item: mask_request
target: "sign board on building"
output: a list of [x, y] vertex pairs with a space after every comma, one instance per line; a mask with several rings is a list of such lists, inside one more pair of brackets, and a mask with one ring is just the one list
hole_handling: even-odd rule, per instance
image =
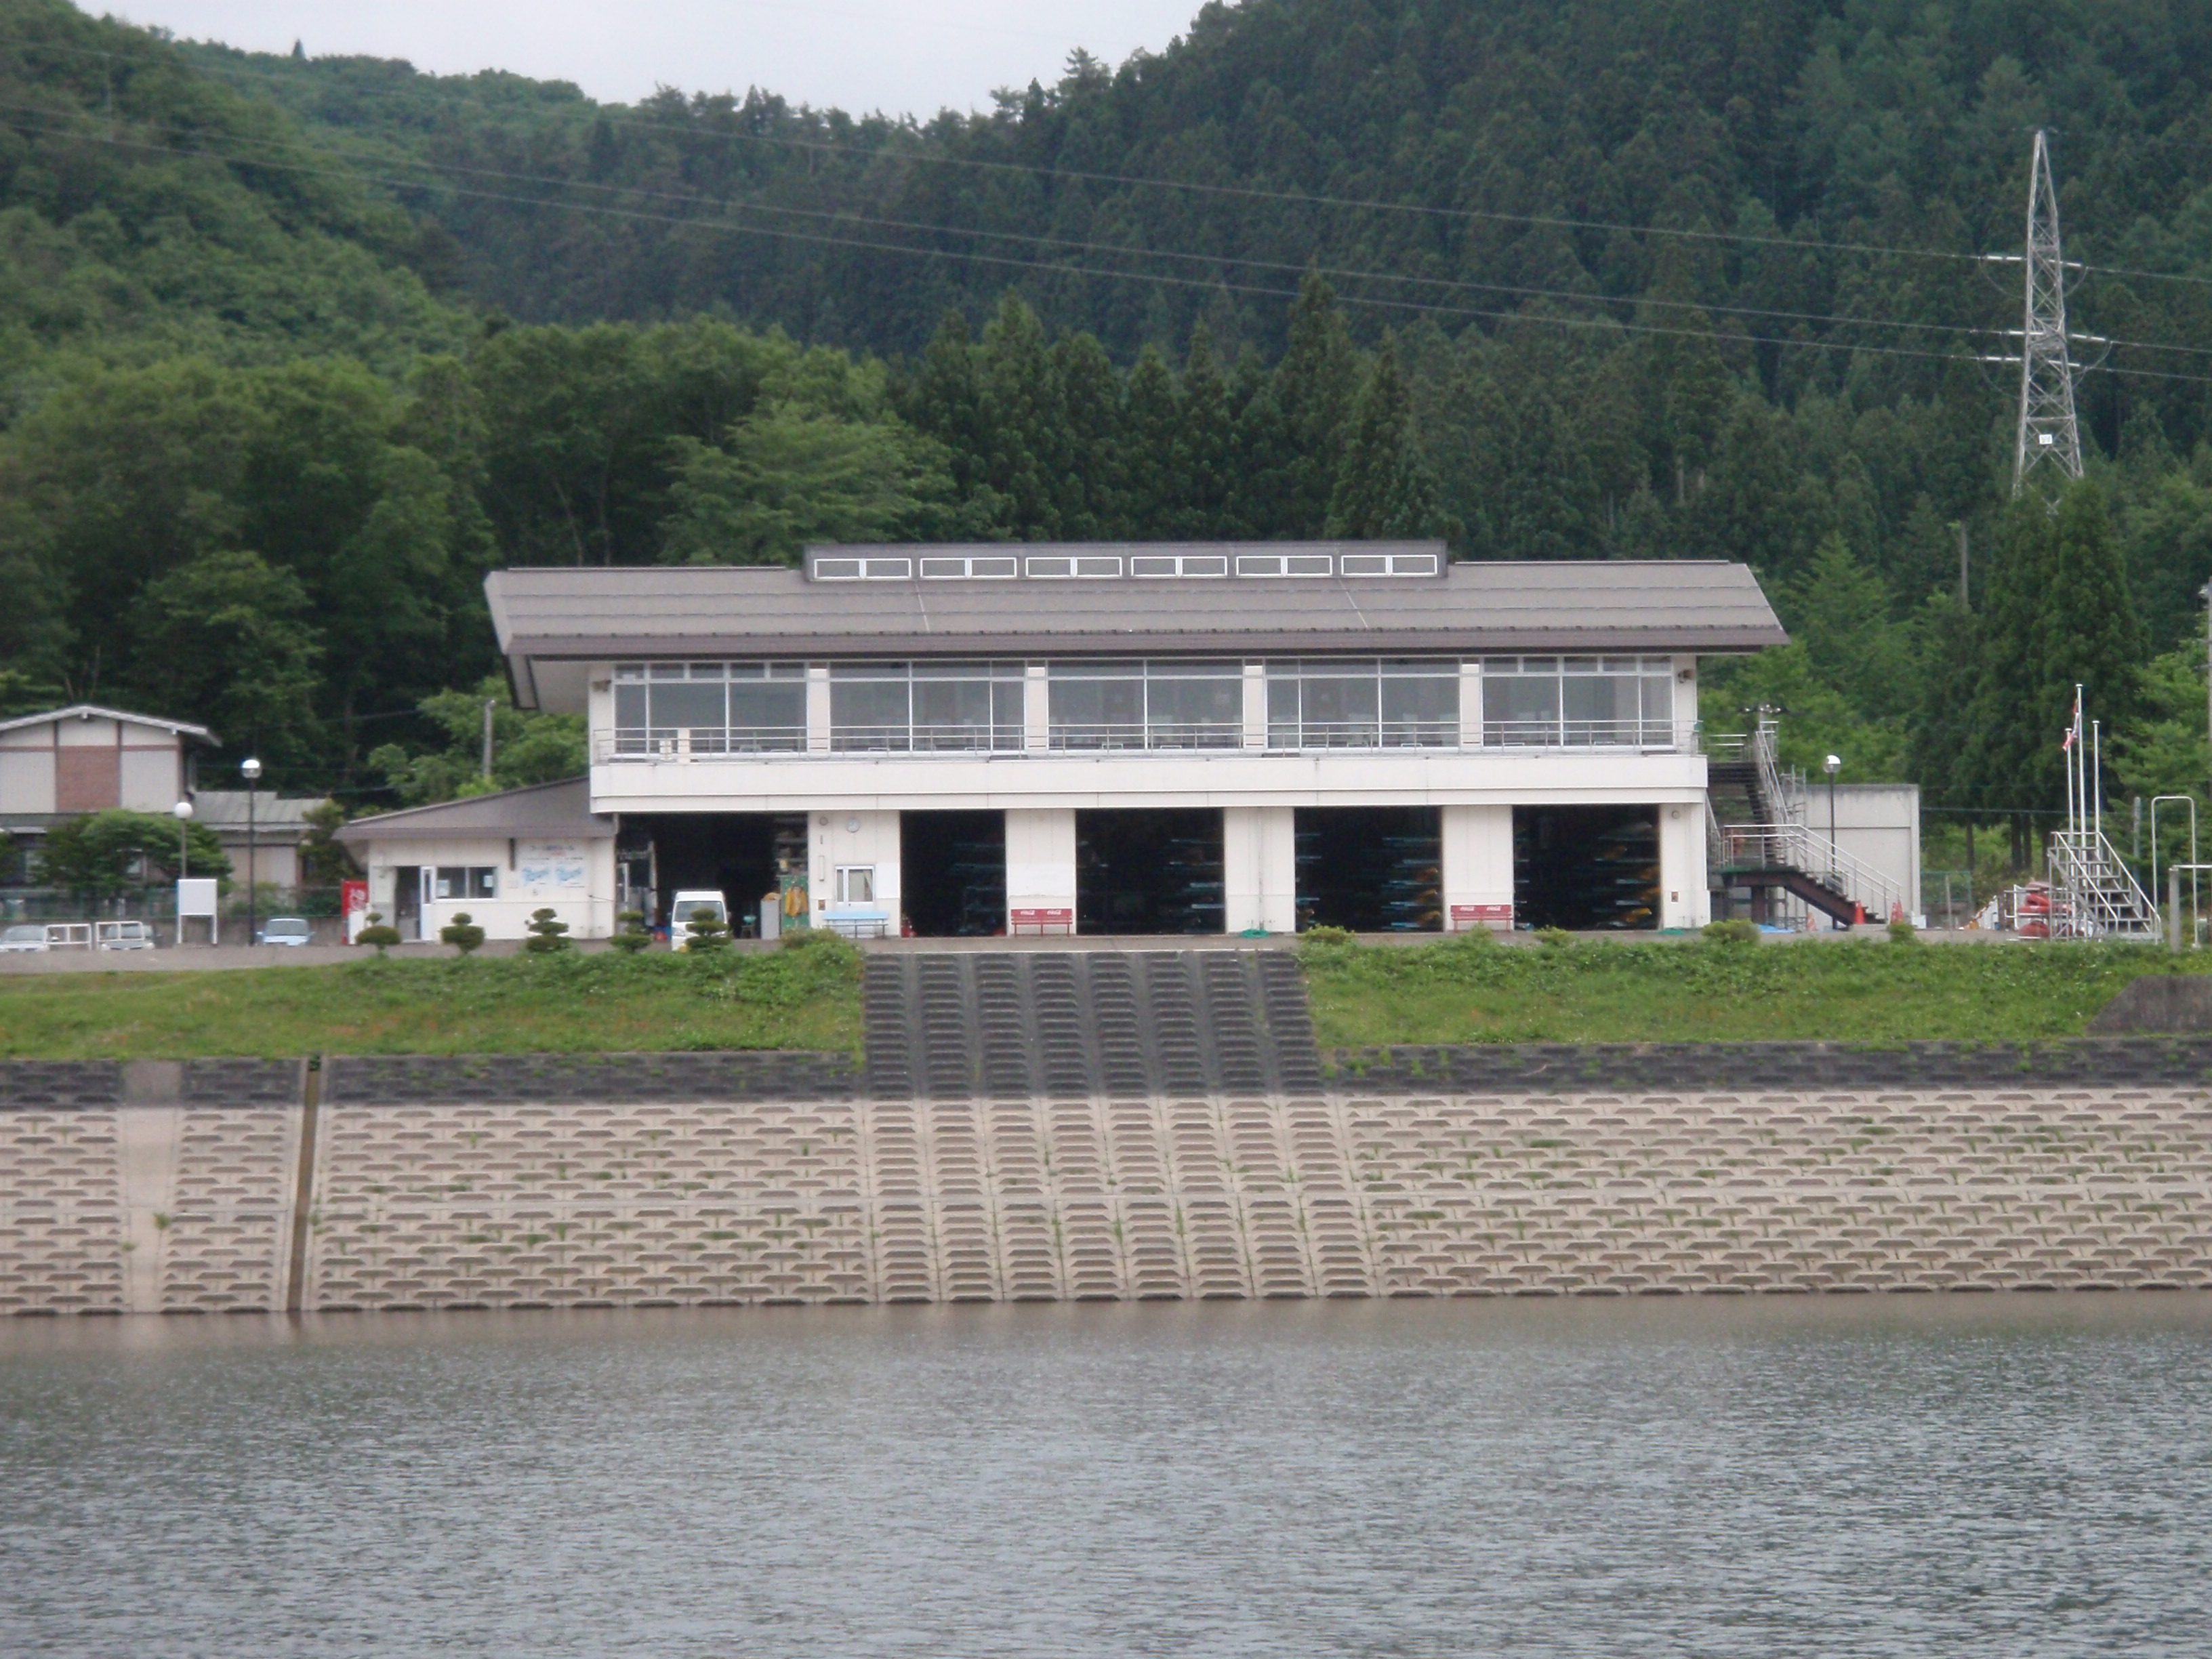
[[587, 889], [587, 867], [585, 845], [579, 842], [523, 842], [517, 849], [516, 878], [523, 897], [549, 900], [584, 898]]

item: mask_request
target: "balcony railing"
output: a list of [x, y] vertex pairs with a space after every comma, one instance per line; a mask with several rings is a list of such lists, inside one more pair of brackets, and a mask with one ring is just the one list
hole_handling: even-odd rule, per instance
[[1243, 739], [1242, 723], [1206, 722], [1102, 723], [1098, 724], [1054, 723], [1048, 727], [1048, 747], [1054, 750], [1236, 750], [1242, 747]]
[[686, 761], [702, 757], [802, 752], [806, 749], [806, 731], [804, 726], [751, 728], [622, 728], [595, 733], [592, 747], [593, 761], [631, 759]]
[[1693, 733], [1680, 732], [1670, 720], [1600, 720], [1554, 717], [1484, 720], [1482, 726], [1484, 747], [1557, 749], [1606, 748], [1695, 751]]
[[1274, 722], [1270, 725], [1267, 747], [1273, 750], [1401, 749], [1405, 748], [1451, 749], [1460, 746], [1461, 725], [1456, 718], [1437, 720], [1362, 720], [1335, 722]]
[[[1609, 750], [1693, 754], [1703, 751], [1697, 729], [1661, 721], [1597, 721], [1547, 719], [1484, 721], [1480, 745], [1462, 744], [1458, 721], [1305, 723], [1294, 728], [1278, 722], [1269, 727], [1266, 751], [1277, 755], [1302, 752], [1484, 751], [1504, 750]], [[829, 734], [828, 750], [836, 756], [879, 754], [949, 755], [1103, 752], [1231, 752], [1244, 749], [1242, 725], [1206, 722], [1179, 724], [1054, 724], [1044, 751], [1027, 749], [1022, 732], [1002, 726], [836, 727]], [[617, 729], [593, 733], [590, 747], [592, 763], [638, 762], [674, 763], [808, 753], [807, 732], [801, 727], [743, 729]]]

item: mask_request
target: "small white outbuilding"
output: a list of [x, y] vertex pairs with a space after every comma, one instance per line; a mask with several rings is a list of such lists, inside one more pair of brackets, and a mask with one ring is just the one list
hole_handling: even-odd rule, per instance
[[343, 826], [336, 836], [368, 872], [370, 905], [408, 940], [434, 939], [458, 913], [466, 913], [493, 939], [521, 939], [534, 910], [550, 907], [575, 939], [607, 938], [614, 930], [617, 909], [616, 819], [590, 811], [588, 781], [580, 778], [362, 817]]

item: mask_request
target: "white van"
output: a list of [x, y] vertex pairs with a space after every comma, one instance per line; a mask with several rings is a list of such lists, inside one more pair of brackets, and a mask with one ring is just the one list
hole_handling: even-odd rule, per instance
[[688, 931], [689, 923], [696, 916], [709, 916], [728, 927], [728, 911], [724, 895], [718, 890], [678, 890], [673, 896], [670, 912], [669, 937], [672, 946], [680, 948], [690, 936]]

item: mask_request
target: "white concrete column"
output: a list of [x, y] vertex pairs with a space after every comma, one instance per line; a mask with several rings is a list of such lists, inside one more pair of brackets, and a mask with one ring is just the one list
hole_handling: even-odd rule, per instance
[[1480, 747], [1482, 738], [1482, 684], [1479, 660], [1468, 659], [1460, 664], [1459, 690], [1460, 744], [1463, 748]]
[[1031, 663], [1025, 665], [1024, 710], [1024, 746], [1027, 750], [1042, 752], [1049, 747], [1049, 688], [1048, 665], [1042, 663]]
[[1076, 896], [1076, 826], [1073, 809], [1009, 809], [1006, 814], [1007, 902], [1010, 911], [1064, 911], [1073, 932]]
[[1440, 810], [1445, 926], [1448, 931], [1466, 931], [1480, 925], [1507, 932], [1514, 926], [1514, 870], [1512, 808], [1509, 805], [1446, 805]]
[[1659, 805], [1660, 878], [1660, 926], [1663, 928], [1696, 928], [1711, 921], [1704, 806], [1698, 803], [1675, 803]]
[[830, 687], [828, 665], [809, 664], [806, 670], [806, 745], [808, 753], [825, 754], [830, 751], [831, 716]]
[[1264, 662], [1247, 661], [1243, 667], [1243, 748], [1250, 750], [1262, 750], [1267, 747], [1268, 729], [1267, 692]]
[[1254, 927], [1278, 934], [1292, 933], [1297, 929], [1295, 808], [1285, 806], [1224, 808], [1224, 924], [1226, 932], [1237, 934]]

